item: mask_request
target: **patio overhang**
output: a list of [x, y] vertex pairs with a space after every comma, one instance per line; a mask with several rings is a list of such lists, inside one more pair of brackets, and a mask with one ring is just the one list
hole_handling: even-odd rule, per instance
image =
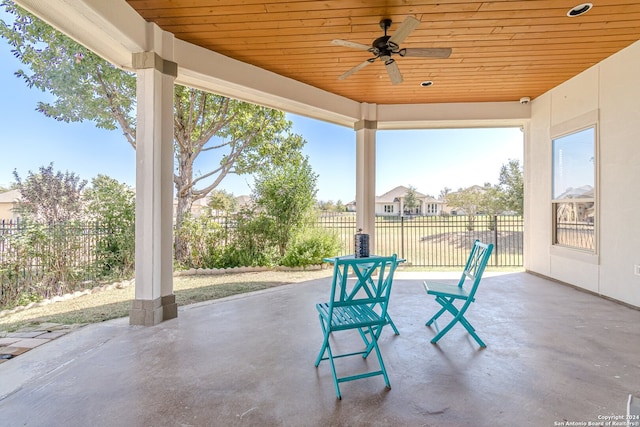
[[[630, 0], [603, 4], [578, 21], [565, 15], [574, 2], [528, 1], [527, 9], [536, 19], [535, 25], [519, 15], [522, 2], [460, 2], [400, 4], [384, 10], [357, 2], [333, 2], [334, 11], [318, 10], [316, 2], [265, 2], [261, 5], [194, 1], [182, 17], [182, 0], [155, 3], [136, 0], [20, 0], [16, 2], [114, 64], [145, 77], [146, 87], [138, 93], [138, 111], [151, 126], [144, 139], [136, 141], [147, 157], [138, 157], [137, 189], [147, 188], [137, 203], [137, 220], [145, 227], [139, 237], [148, 243], [148, 250], [136, 257], [136, 275], [141, 264], [148, 270], [135, 282], [141, 289], [136, 298], [145, 301], [150, 311], [144, 318], [161, 319], [165, 303], [171, 306], [171, 271], [166, 262], [173, 230], [162, 212], [172, 194], [168, 147], [172, 145], [170, 129], [161, 126], [170, 113], [173, 101], [167, 88], [176, 83], [355, 129], [357, 227], [372, 235], [375, 230], [375, 147], [377, 130], [512, 126], [523, 128], [525, 151], [525, 216], [529, 221], [525, 235], [526, 264], [531, 270], [640, 307], [640, 287], [635, 285], [633, 249], [638, 236], [628, 236], [632, 223], [615, 219], [617, 213], [601, 214], [612, 206], [626, 206], [630, 212], [640, 210], [640, 204], [619, 191], [638, 174], [630, 160], [626, 165], [616, 160], [598, 165], [599, 192], [617, 201], [598, 208], [599, 240], [587, 263], [580, 257], [558, 254], [551, 241], [552, 217], [548, 206], [551, 171], [549, 130], [593, 111], [599, 122], [600, 153], [608, 159], [627, 159], [638, 150], [631, 143], [640, 136], [632, 124], [638, 122], [637, 89], [640, 5]], [[394, 21], [416, 13], [439, 29], [433, 40], [457, 44], [461, 56], [446, 64], [403, 66], [403, 71], [414, 80], [432, 69], [449, 85], [433, 85], [434, 92], [418, 92], [418, 85], [371, 85], [383, 80], [375, 68], [351, 77], [349, 84], [337, 84], [338, 70], [355, 58], [336, 54], [331, 38], [364, 40], [380, 30], [367, 24], [373, 15], [394, 14]], [[261, 36], [261, 19], [274, 32], [283, 17], [301, 30], [292, 43], [280, 49], [280, 38]], [[162, 68], [139, 69], [133, 63], [134, 56], [148, 53], [178, 67], [174, 76]], [[219, 38], [210, 34], [218, 23], [234, 27], [227, 35], [235, 41], [215, 46]], [[418, 41], [431, 41], [430, 29], [415, 34]], [[245, 32], [243, 19], [251, 13], [253, 19]], [[231, 23], [216, 20], [227, 12]], [[244, 45], [254, 47], [244, 58]], [[313, 37], [313, 51], [304, 38]], [[519, 102], [520, 97], [530, 97], [531, 103]]]
[[[115, 65], [134, 72], [132, 57], [134, 53], [149, 51], [158, 45], [158, 39], [170, 35], [172, 40], [164, 47], [172, 52], [158, 52], [161, 56], [178, 64], [178, 72], [175, 83], [188, 86], [276, 109], [352, 128], [363, 118], [363, 103], [358, 102], [240, 61], [176, 38], [162, 30], [156, 24], [146, 21], [124, 1], [85, 0], [81, 1], [59, 0], [16, 0], [20, 5]], [[400, 129], [521, 126], [530, 118], [530, 105], [514, 101], [497, 102], [417, 104], [382, 104], [376, 106], [378, 129]]]

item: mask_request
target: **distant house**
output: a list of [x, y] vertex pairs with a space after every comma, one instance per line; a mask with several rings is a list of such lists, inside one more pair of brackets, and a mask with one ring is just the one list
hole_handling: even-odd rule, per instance
[[0, 220], [18, 220], [20, 216], [15, 209], [20, 200], [20, 194], [19, 190], [15, 189], [0, 193]]
[[[210, 211], [208, 205], [210, 200], [209, 196], [193, 201], [191, 209], [191, 215], [196, 218]], [[236, 207], [236, 211], [253, 206], [253, 201], [251, 197], [247, 195], [243, 195], [235, 197]], [[214, 216], [223, 216], [231, 212], [212, 210], [209, 213]], [[177, 205], [178, 201], [174, 198], [173, 205], [173, 218], [176, 219]]]
[[235, 198], [237, 209], [238, 211], [243, 209], [246, 208], [250, 208], [254, 203], [253, 199], [248, 195], [242, 195], [235, 197]]
[[353, 200], [345, 205], [345, 210], [348, 212], [356, 212], [356, 204], [355, 200]]
[[418, 206], [409, 210], [405, 205], [406, 196], [409, 189], [403, 186], [399, 186], [382, 195], [376, 197], [375, 208], [376, 215], [381, 216], [421, 215], [422, 216], [433, 216], [441, 214], [443, 202], [434, 198], [415, 191], [415, 195], [418, 202]]

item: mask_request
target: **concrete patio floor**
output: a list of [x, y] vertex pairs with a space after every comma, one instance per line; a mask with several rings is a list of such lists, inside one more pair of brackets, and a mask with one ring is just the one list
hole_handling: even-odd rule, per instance
[[[433, 274], [397, 272], [389, 310], [400, 333], [399, 337], [386, 327], [379, 342], [393, 389], [386, 390], [381, 376], [341, 384], [343, 399], [337, 401], [328, 362], [313, 366], [323, 338], [314, 305], [327, 299], [330, 279], [322, 279], [180, 308], [178, 318], [153, 327], [132, 327], [126, 318], [87, 326], [34, 349], [0, 366], [0, 426], [491, 426], [625, 425], [608, 423], [625, 415], [628, 394], [640, 395], [640, 311], [524, 272], [486, 276], [467, 316], [488, 346], [483, 351], [459, 324], [436, 345], [429, 344], [435, 332], [423, 324], [440, 307], [424, 293], [420, 280]], [[366, 360], [340, 359], [337, 370], [348, 373], [367, 364], [378, 366], [374, 356]], [[355, 343], [348, 334], [335, 336], [336, 346], [343, 348]]]

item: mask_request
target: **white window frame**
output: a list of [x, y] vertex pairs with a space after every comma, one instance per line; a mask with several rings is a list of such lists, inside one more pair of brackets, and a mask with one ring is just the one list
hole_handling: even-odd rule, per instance
[[[552, 248], [563, 252], [567, 251], [580, 252], [595, 255], [598, 253], [599, 215], [598, 190], [599, 176], [599, 169], [598, 165], [599, 157], [599, 153], [598, 110], [594, 110], [568, 121], [552, 127], [550, 132], [551, 146], [551, 173], [552, 177], [551, 184], [551, 212], [552, 218], [551, 241]], [[556, 166], [554, 163], [554, 141], [593, 128], [594, 145], [593, 149], [594, 169], [593, 180], [593, 197], [588, 197], [564, 199], [557, 199], [555, 194], [554, 183], [556, 171]], [[557, 214], [556, 210], [557, 206], [562, 203], [575, 203], [580, 204], [589, 203], [593, 203], [594, 220], [593, 221], [593, 246], [589, 248], [574, 246], [558, 242]]]

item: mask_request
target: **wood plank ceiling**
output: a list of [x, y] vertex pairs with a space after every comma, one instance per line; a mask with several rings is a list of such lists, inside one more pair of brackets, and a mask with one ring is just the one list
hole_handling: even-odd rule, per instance
[[[593, 8], [581, 16], [567, 17], [569, 11], [583, 0], [508, 0], [486, 1], [451, 0], [434, 1], [382, 0], [126, 0], [140, 15], [181, 39], [233, 58], [357, 101], [381, 104], [516, 101], [525, 96], [536, 97], [640, 39], [640, 3], [636, 0], [592, 0]], [[392, 86], [383, 63], [379, 60], [343, 80], [337, 80], [340, 75], [374, 55], [369, 52], [332, 44], [332, 40], [339, 39], [369, 45], [384, 33], [379, 24], [382, 18], [392, 18], [391, 36], [409, 14], [422, 22], [401, 44], [402, 48], [452, 48], [452, 54], [446, 59], [394, 56], [405, 81]], [[421, 87], [423, 81], [433, 81], [432, 87]]]

